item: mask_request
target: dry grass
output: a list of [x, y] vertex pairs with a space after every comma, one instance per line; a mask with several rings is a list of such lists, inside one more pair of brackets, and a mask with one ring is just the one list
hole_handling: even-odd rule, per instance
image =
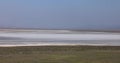
[[32, 46], [34, 47], [30, 46], [32, 47], [0, 47], [0, 63], [120, 63], [120, 46]]

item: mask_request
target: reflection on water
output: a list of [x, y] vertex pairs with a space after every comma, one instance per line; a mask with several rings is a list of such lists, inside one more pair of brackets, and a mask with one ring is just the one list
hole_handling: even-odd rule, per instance
[[69, 44], [67, 45], [72, 44], [80, 45], [85, 44], [87, 45], [92, 44], [96, 44], [100, 45], [98, 44], [105, 45], [113, 45], [120, 46], [120, 40], [60, 40], [56, 39], [58, 40], [52, 39], [25, 39], [19, 38], [15, 38], [11, 37], [13, 38], [9, 37], [0, 37], [0, 45], [7, 45], [5, 44], [9, 45], [7, 44], [12, 45], [17, 45], [22, 44], [20, 45], [24, 44], [23, 45], [27, 44], [25, 45], [30, 44]]
[[23, 38], [10, 37], [0, 37], [0, 40], [19, 40]]

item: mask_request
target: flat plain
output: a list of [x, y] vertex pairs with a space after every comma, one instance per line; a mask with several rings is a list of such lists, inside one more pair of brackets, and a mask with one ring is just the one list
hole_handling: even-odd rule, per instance
[[22, 47], [0, 47], [0, 63], [120, 63], [120, 46], [24, 46]]

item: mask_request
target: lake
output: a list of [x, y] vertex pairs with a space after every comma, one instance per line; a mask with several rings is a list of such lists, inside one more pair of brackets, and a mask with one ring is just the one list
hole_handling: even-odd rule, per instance
[[3, 30], [1, 31], [0, 32], [0, 46], [37, 46], [52, 45], [85, 45], [100, 46], [107, 46], [105, 45], [112, 46], [120, 46], [120, 33], [104, 32], [98, 32], [84, 31], [86, 32], [82, 31], [78, 31], [64, 30]]

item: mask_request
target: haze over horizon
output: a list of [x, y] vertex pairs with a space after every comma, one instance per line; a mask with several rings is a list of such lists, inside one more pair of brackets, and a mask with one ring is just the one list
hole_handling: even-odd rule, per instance
[[120, 30], [120, 0], [0, 0], [0, 28], [33, 28], [50, 29], [107, 29], [116, 30]]

